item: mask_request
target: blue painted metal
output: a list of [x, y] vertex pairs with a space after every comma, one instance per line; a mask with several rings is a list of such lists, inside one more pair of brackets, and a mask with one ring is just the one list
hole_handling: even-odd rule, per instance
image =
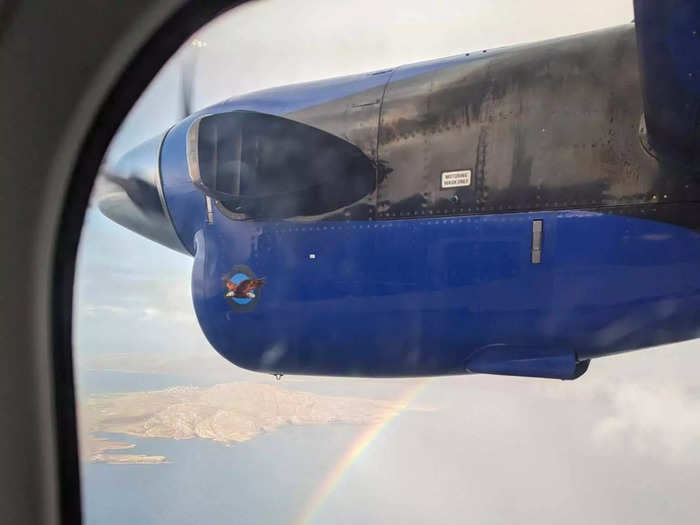
[[647, 138], [651, 150], [661, 158], [700, 167], [700, 4], [695, 0], [634, 0], [635, 17], [644, 103]]
[[193, 255], [195, 250], [194, 241], [196, 232], [201, 228], [206, 218], [206, 212], [205, 197], [192, 182], [188, 174], [185, 144], [187, 130], [194, 117], [190, 117], [174, 127], [168, 132], [161, 148], [160, 167], [160, 174], [164, 197], [174, 226], [182, 244]]
[[[551, 361], [542, 367], [522, 366], [521, 375], [565, 376], [574, 355], [579, 361], [616, 352], [695, 337], [700, 321], [700, 234], [683, 228], [647, 220], [586, 212], [562, 211], [556, 212], [354, 223], [233, 222], [220, 215], [198, 232], [192, 287], [195, 307], [201, 327], [213, 346], [231, 361], [246, 368], [270, 372], [381, 376], [455, 374], [471, 370], [516, 373], [507, 363], [499, 369], [489, 355], [493, 350], [506, 363], [503, 347], [483, 347], [499, 343], [515, 349], [516, 358], [526, 348], [541, 349], [541, 356]], [[233, 311], [227, 303], [222, 278], [236, 264], [245, 264], [267, 280], [256, 308], [248, 313]], [[530, 263], [531, 222], [536, 218], [545, 221], [542, 264]], [[552, 349], [560, 349], [569, 356], [558, 360]], [[466, 364], [481, 349], [479, 360]]]
[[480, 373], [564, 379], [575, 379], [581, 375], [588, 369], [589, 360], [578, 361], [574, 351], [569, 349], [499, 344], [492, 344], [476, 350], [466, 361], [466, 370], [471, 373]]

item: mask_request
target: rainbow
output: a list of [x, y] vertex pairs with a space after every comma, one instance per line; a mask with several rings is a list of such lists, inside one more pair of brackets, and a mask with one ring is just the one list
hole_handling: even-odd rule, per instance
[[310, 524], [325, 502], [337, 487], [344, 475], [357, 458], [364, 452], [380, 433], [394, 419], [409, 405], [420, 391], [430, 380], [426, 378], [411, 384], [409, 388], [397, 398], [391, 410], [379, 421], [371, 425], [357, 436], [340, 458], [327, 473], [317, 488], [313, 492], [303, 509], [297, 521], [298, 525], [306, 525]]

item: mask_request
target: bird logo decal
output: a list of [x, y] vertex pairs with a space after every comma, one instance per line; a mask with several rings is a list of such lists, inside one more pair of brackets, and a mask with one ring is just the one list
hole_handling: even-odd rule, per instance
[[259, 288], [265, 284], [265, 278], [257, 279], [252, 279], [248, 278], [243, 280], [239, 284], [235, 284], [232, 280], [226, 280], [226, 286], [229, 290], [225, 297], [230, 297], [242, 299], [252, 299], [256, 297], [255, 290]]
[[223, 277], [224, 287], [225, 290], [224, 295], [229, 304], [234, 310], [243, 311], [249, 311], [256, 305], [260, 298], [262, 289], [266, 281], [264, 277], [258, 279], [250, 268], [244, 265], [236, 265], [230, 273]]

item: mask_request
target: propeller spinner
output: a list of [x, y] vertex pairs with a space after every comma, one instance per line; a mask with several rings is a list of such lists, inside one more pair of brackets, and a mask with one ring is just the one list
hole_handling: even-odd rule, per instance
[[160, 135], [138, 146], [125, 154], [115, 164], [103, 166], [96, 183], [96, 197], [99, 209], [104, 215], [121, 225], [145, 237], [182, 253], [188, 253], [180, 241], [172, 224], [164, 199], [159, 170], [159, 154], [164, 135]]

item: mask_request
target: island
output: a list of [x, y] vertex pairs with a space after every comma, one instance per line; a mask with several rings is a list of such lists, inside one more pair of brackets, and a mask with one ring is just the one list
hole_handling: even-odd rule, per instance
[[181, 439], [202, 438], [224, 443], [231, 443], [247, 441], [262, 433], [273, 431], [286, 425], [312, 425], [334, 423], [359, 424], [372, 424], [382, 421], [396, 409], [392, 402], [360, 398], [330, 396], [290, 390], [274, 385], [249, 382], [234, 382], [207, 387], [179, 386], [164, 390], [88, 396], [80, 406], [81, 446], [82, 457], [85, 461], [115, 464], [154, 464], [167, 462], [167, 458], [159, 455], [131, 454], [117, 451], [132, 449], [134, 444], [100, 438], [98, 433], [106, 433], [158, 438]]

